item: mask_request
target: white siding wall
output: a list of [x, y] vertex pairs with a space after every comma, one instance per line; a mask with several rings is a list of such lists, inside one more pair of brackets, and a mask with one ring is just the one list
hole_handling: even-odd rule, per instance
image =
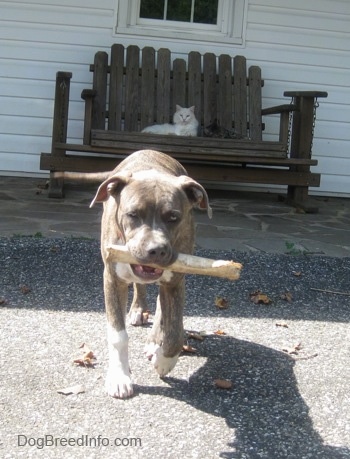
[[[59, 70], [73, 71], [71, 95], [69, 134], [71, 141], [81, 142], [83, 106], [80, 96], [81, 90], [92, 83], [88, 65], [92, 62], [94, 53], [101, 48], [107, 50], [114, 41], [126, 44], [150, 45], [155, 47], [166, 46], [180, 55], [191, 50], [212, 51], [216, 53], [244, 54], [250, 63], [262, 66], [265, 85], [263, 92], [265, 107], [285, 102], [283, 90], [326, 90], [330, 96], [326, 99], [320, 99], [314, 143], [314, 156], [319, 159], [318, 171], [322, 173], [321, 186], [313, 191], [317, 194], [344, 194], [350, 196], [350, 4], [347, 0], [248, 0], [245, 42], [243, 47], [164, 40], [160, 43], [157, 39], [113, 35], [116, 0], [17, 0], [0, 1], [0, 175], [40, 175], [39, 164], [40, 151], [50, 151], [55, 73]], [[266, 138], [275, 138], [277, 134], [277, 118], [265, 119], [267, 125]]]

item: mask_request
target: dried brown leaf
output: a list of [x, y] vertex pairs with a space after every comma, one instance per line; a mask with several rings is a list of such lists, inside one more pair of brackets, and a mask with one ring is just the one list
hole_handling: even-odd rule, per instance
[[87, 352], [86, 352], [83, 357], [83, 360], [88, 360], [95, 359], [95, 357], [92, 351], [91, 350]]
[[1, 297], [0, 298], [0, 306], [3, 306], [7, 304], [7, 300], [5, 298]]
[[216, 335], [221, 336], [226, 335], [226, 331], [225, 333], [224, 331], [219, 329], [219, 330], [214, 331], [213, 333]]
[[288, 324], [285, 322], [277, 322], [275, 325], [278, 327], [288, 328]]
[[20, 288], [21, 293], [23, 294], [27, 294], [31, 292], [31, 288], [25, 285], [21, 285]]
[[227, 299], [226, 299], [222, 297], [217, 296], [215, 299], [215, 306], [219, 309], [227, 309], [229, 304]]
[[300, 342], [297, 343], [293, 345], [293, 346], [282, 349], [282, 351], [287, 353], [290, 354], [298, 354], [298, 353], [302, 348], [302, 346]]
[[231, 389], [233, 385], [233, 384], [230, 380], [222, 379], [215, 379], [214, 382], [215, 386], [221, 389]]
[[68, 387], [58, 390], [56, 391], [60, 394], [67, 395], [77, 394], [85, 392], [85, 388], [81, 385], [76, 385]]
[[259, 290], [256, 291], [251, 293], [250, 296], [250, 300], [255, 304], [264, 304], [266, 305], [271, 304], [272, 300], [265, 294], [263, 293]]
[[197, 349], [189, 345], [183, 345], [183, 352], [192, 353], [196, 353], [197, 351]]
[[95, 363], [94, 359], [86, 358], [87, 359], [80, 358], [82, 359], [74, 359], [73, 362], [74, 363], [79, 366], [86, 367], [94, 367]]
[[302, 273], [301, 271], [292, 271], [292, 274], [296, 277], [301, 277]]
[[288, 292], [285, 292], [280, 296], [282, 300], [284, 300], [288, 302], [292, 302], [293, 298], [292, 294], [291, 293], [287, 291]]
[[96, 359], [96, 358], [93, 352], [86, 343], [82, 343], [79, 347], [83, 352], [83, 356], [79, 358], [73, 360], [73, 364], [74, 363], [79, 366], [90, 367], [94, 367]]

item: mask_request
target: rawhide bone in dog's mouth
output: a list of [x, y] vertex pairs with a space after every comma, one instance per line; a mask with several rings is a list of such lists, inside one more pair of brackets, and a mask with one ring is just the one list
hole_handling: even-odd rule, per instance
[[[242, 264], [233, 261], [215, 260], [187, 254], [179, 253], [175, 262], [165, 268], [154, 264], [150, 264], [144, 265], [159, 270], [166, 270], [188, 274], [193, 274], [206, 275], [229, 279], [230, 280], [236, 280], [240, 277], [240, 273], [242, 268]], [[116, 245], [109, 245], [107, 248], [108, 256], [108, 260], [123, 263], [127, 263], [136, 267], [140, 266], [139, 261], [130, 254], [126, 246]]]

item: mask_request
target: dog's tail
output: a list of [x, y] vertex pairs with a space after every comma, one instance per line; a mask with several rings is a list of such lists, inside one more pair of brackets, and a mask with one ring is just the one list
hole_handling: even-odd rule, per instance
[[53, 172], [53, 178], [58, 179], [62, 179], [70, 181], [88, 183], [100, 183], [106, 180], [111, 175], [111, 171], [107, 171], [103, 172], [95, 172], [91, 173], [77, 172]]

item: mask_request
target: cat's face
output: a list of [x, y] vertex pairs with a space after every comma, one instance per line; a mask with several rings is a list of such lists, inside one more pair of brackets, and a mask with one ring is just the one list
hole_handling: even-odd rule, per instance
[[184, 108], [178, 105], [176, 105], [176, 111], [174, 114], [173, 120], [174, 124], [178, 124], [187, 125], [192, 123], [195, 119], [195, 113], [194, 115], [195, 106], [193, 106], [188, 108]]

